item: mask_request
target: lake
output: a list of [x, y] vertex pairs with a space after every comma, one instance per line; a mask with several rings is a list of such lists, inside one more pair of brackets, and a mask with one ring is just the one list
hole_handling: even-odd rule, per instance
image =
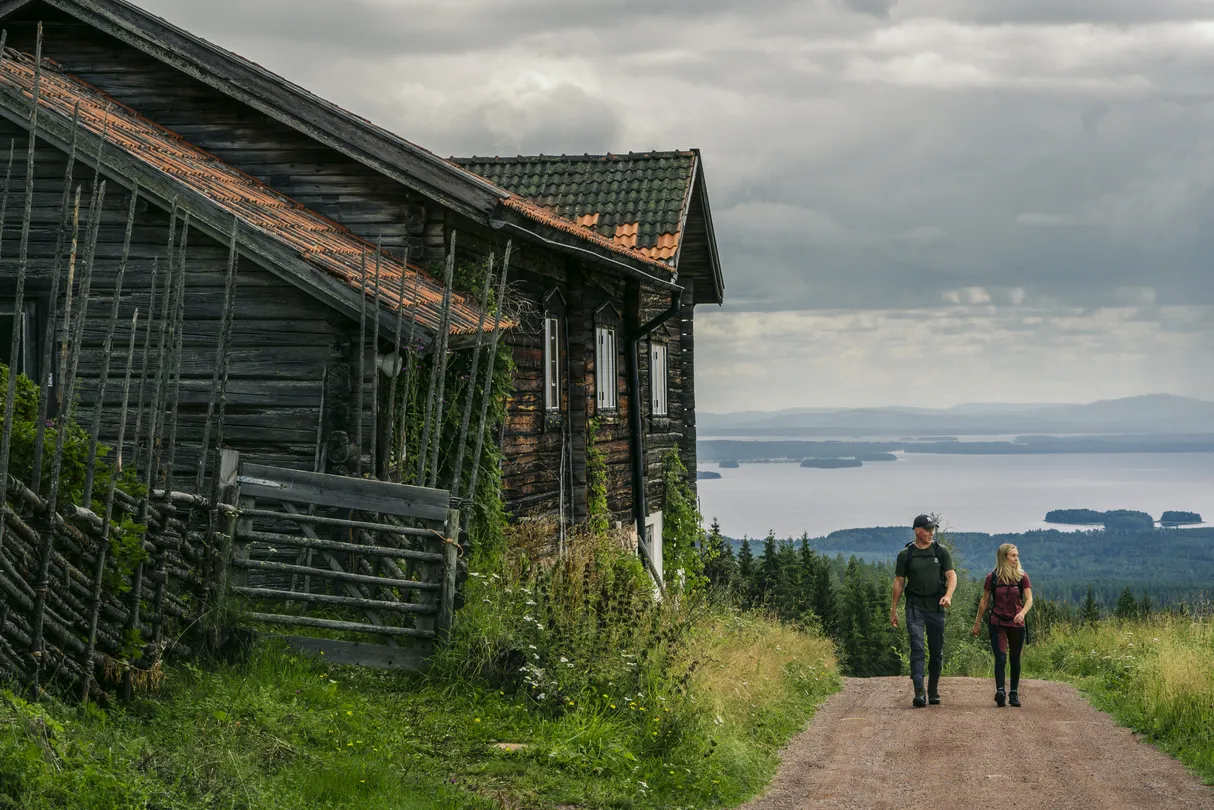
[[1200, 512], [1209, 526], [1214, 520], [1214, 453], [1004, 455], [976, 456], [899, 453], [897, 462], [873, 462], [856, 469], [809, 469], [794, 463], [747, 463], [736, 469], [721, 469], [714, 463], [703, 464], [700, 469], [721, 473], [722, 479], [698, 481], [701, 510], [707, 522], [716, 517], [727, 536], [764, 536], [771, 529], [780, 537], [798, 536], [807, 531], [813, 537], [848, 528], [907, 525], [920, 513], [939, 513], [944, 526], [952, 530], [996, 533], [1067, 527], [1043, 523], [1044, 514], [1053, 509], [1073, 508], [1142, 510], [1158, 518], [1165, 509]]

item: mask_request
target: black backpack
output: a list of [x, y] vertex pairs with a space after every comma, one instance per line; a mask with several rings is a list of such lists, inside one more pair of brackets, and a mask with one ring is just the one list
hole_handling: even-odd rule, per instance
[[[940, 581], [936, 594], [920, 595], [911, 590], [911, 582], [910, 575], [912, 559], [914, 555], [915, 545], [915, 541], [912, 540], [905, 545], [904, 549], [907, 553], [906, 583], [907, 593], [908, 596], [916, 596], [920, 598], [930, 598], [936, 595], [942, 595], [947, 592], [947, 579], [944, 571], [940, 570]], [[938, 551], [939, 547], [937, 541], [933, 541], [928, 549], [932, 552], [933, 559], [937, 562], [937, 566], [939, 569], [939, 555]]]

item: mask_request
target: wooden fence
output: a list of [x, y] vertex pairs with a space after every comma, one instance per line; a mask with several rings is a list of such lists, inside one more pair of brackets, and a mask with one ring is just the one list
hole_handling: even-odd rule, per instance
[[[258, 465], [242, 459], [237, 452], [224, 451], [220, 471], [223, 500], [234, 506], [226, 535], [230, 540], [219, 575], [222, 597], [244, 599], [243, 622], [254, 627], [265, 625], [310, 630], [311, 634], [282, 636], [294, 649], [324, 653], [328, 661], [392, 668], [423, 669], [436, 641], [446, 638], [452, 626], [458, 564], [460, 512], [450, 509], [448, 491]], [[356, 641], [327, 637], [337, 633], [368, 637], [374, 641]]]

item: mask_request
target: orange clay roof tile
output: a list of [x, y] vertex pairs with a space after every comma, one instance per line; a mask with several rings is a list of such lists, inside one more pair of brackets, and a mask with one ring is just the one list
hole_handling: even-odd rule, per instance
[[[107, 143], [194, 190], [246, 225], [286, 245], [319, 270], [343, 280], [352, 287], [372, 296], [377, 247], [373, 244], [194, 145], [177, 134], [145, 118], [94, 87], [65, 72], [50, 60], [44, 60], [40, 86], [40, 110], [71, 119], [75, 105], [79, 104], [80, 127], [100, 136], [104, 128]], [[438, 329], [441, 317], [442, 285], [416, 265], [408, 264], [386, 251], [380, 251], [380, 305], [393, 310], [417, 307], [417, 324], [432, 332]], [[17, 88], [30, 99], [34, 82], [34, 58], [7, 48], [0, 69], [0, 82]], [[451, 308], [451, 333], [475, 333], [481, 321], [481, 311], [473, 301], [456, 293]]]

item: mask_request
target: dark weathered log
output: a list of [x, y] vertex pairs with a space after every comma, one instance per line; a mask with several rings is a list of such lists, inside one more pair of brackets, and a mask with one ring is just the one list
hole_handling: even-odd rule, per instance
[[417, 560], [435, 562], [443, 560], [442, 555], [408, 549], [367, 544], [362, 544], [320, 539], [315, 540], [295, 535], [270, 532], [248, 531], [241, 534], [248, 541], [268, 544], [275, 547], [282, 546], [346, 552], [391, 558]]
[[433, 639], [436, 634], [432, 631], [426, 631], [410, 628], [368, 624], [321, 619], [308, 616], [292, 616], [251, 612], [244, 615], [252, 621], [291, 626], [302, 626], [358, 633], [368, 633], [389, 636], [400, 636], [424, 639]]
[[305, 524], [331, 525], [346, 528], [362, 529], [391, 534], [420, 537], [432, 537], [435, 531], [428, 529], [366, 522], [306, 514], [297, 512], [287, 513], [268, 510], [253, 509], [240, 512], [244, 516], [258, 518], [275, 518]]
[[418, 614], [433, 614], [436, 610], [435, 606], [403, 602], [397, 602], [322, 594], [301, 593], [276, 589], [240, 586], [230, 589], [235, 593], [257, 599], [266, 599], [308, 602], [322, 604], [349, 606], [365, 609], [385, 610], [392, 612]]
[[399, 579], [314, 568], [306, 568], [287, 563], [248, 559], [233, 559], [231, 565], [235, 568], [250, 570], [260, 570], [284, 573], [293, 573], [308, 574], [322, 579], [361, 584], [385, 588], [400, 588], [424, 591], [439, 591], [442, 584]]

